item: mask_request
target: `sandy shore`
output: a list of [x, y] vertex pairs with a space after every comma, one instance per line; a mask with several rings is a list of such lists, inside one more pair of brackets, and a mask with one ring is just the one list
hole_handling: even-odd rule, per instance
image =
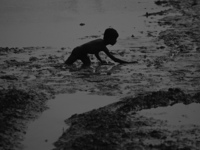
[[[159, 36], [155, 36], [150, 30], [147, 34], [148, 42], [143, 42], [137, 37], [131, 37], [127, 40], [136, 42], [131, 43], [127, 49], [115, 50], [116, 56], [130, 60], [137, 60], [139, 63], [133, 66], [112, 64], [103, 66], [99, 66], [97, 62], [92, 58], [93, 62], [92, 67], [86, 70], [79, 70], [80, 62], [76, 63], [77, 68], [69, 69], [65, 68], [63, 62], [69, 53], [69, 49], [65, 47], [61, 48], [46, 47], [0, 48], [0, 92], [1, 96], [0, 101], [0, 149], [22, 149], [21, 140], [22, 142], [27, 126], [27, 122], [36, 118], [42, 112], [47, 109], [45, 105], [46, 101], [61, 93], [76, 93], [76, 91], [86, 91], [96, 95], [120, 95], [124, 100], [108, 106], [82, 114], [76, 114], [66, 120], [70, 127], [55, 143], [56, 149], [135, 149], [199, 149], [200, 133], [200, 126], [194, 126], [188, 129], [171, 131], [165, 123], [153, 119], [143, 118], [139, 117], [136, 112], [145, 109], [182, 103], [186, 104], [199, 103], [200, 99], [200, 60], [200, 33], [199, 26], [200, 22], [199, 13], [200, 0], [192, 1], [180, 0], [170, 1], [157, 1], [156, 3], [162, 7], [168, 6], [166, 11], [144, 14], [145, 17], [153, 17], [158, 14], [164, 17], [157, 22], [162, 26], [167, 26], [168, 29], [159, 33]], [[139, 46], [133, 45], [139, 41], [141, 42]], [[192, 136], [194, 132], [196, 136]]]

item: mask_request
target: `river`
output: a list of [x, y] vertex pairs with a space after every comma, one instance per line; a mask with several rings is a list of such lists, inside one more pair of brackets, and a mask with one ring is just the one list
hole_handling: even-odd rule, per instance
[[[164, 8], [155, 5], [153, 0], [135, 0], [137, 1], [129, 0], [39, 0], [1, 0], [0, 3], [0, 45], [7, 47], [43, 46], [71, 47], [83, 42], [88, 39], [84, 37], [93, 36], [101, 36], [106, 28], [111, 27], [116, 28], [120, 35], [118, 46], [122, 40], [132, 36], [143, 36], [142, 32], [149, 30], [149, 21], [153, 22], [152, 18], [147, 18], [143, 16], [146, 12], [156, 12]], [[155, 22], [154, 30], [158, 31], [161, 28]]]

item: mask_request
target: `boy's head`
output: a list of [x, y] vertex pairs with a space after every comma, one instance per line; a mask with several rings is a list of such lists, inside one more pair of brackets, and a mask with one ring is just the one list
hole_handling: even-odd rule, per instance
[[105, 40], [106, 44], [109, 44], [114, 45], [115, 44], [117, 39], [119, 35], [117, 31], [116, 30], [112, 28], [109, 28], [105, 30], [104, 35], [104, 42]]

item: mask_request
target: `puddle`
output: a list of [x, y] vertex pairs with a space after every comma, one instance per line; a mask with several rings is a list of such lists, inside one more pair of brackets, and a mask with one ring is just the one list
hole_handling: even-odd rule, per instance
[[138, 114], [143, 116], [147, 117], [164, 121], [170, 126], [188, 126], [195, 125], [200, 126], [200, 115], [199, 117], [200, 111], [200, 104], [196, 103], [188, 104], [190, 105], [185, 105], [181, 103], [179, 103], [172, 106], [165, 107], [161, 107], [144, 110], [138, 112]]
[[67, 128], [68, 127], [64, 122], [65, 119], [76, 113], [81, 113], [89, 111], [93, 109], [96, 109], [117, 101], [117, 97], [115, 96], [109, 96], [89, 95], [88, 93], [82, 92], [77, 92], [79, 93], [67, 94], [63, 94], [56, 96], [56, 98], [52, 100], [49, 100], [47, 104], [48, 105], [50, 109], [49, 109], [43, 113], [42, 114], [38, 119], [33, 122], [31, 122], [29, 126], [23, 142], [24, 148], [26, 150], [37, 150], [35, 149], [49, 150], [54, 148], [53, 144], [62, 134]]

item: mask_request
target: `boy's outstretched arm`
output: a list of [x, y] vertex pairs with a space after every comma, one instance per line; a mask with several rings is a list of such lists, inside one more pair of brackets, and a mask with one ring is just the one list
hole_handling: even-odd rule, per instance
[[119, 59], [115, 57], [110, 53], [108, 49], [104, 50], [104, 51], [109, 58], [116, 62], [121, 63], [132, 63], [130, 62], [129, 62]]

